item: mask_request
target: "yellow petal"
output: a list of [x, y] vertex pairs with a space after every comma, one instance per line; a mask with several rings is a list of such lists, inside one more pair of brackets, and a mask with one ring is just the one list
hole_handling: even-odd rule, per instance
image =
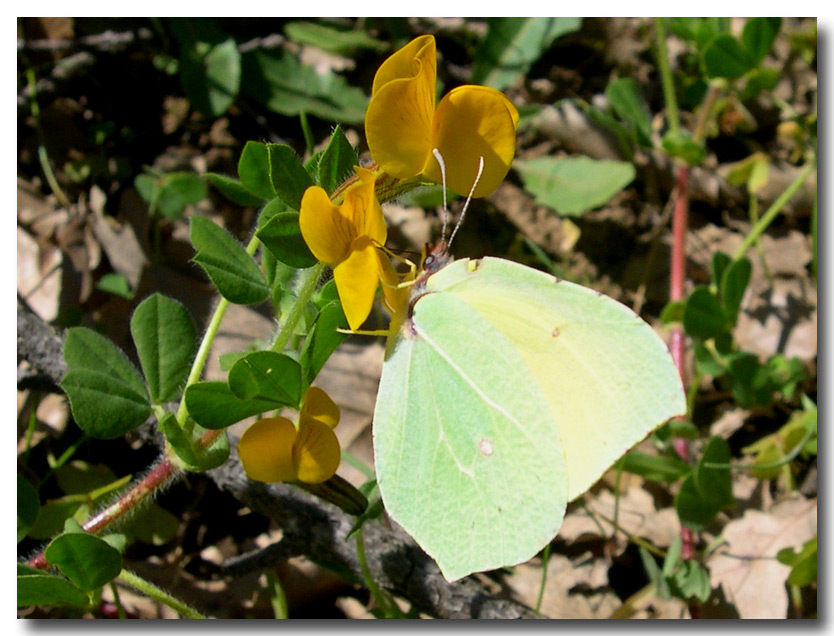
[[340, 448], [338, 440], [332, 429], [325, 424], [315, 419], [306, 419], [301, 421], [298, 437], [293, 450], [293, 457], [297, 470], [298, 480], [308, 483], [319, 483], [325, 481], [334, 475], [340, 463]]
[[433, 36], [420, 36], [387, 59], [379, 69], [374, 80], [372, 96], [366, 112], [365, 125], [367, 143], [372, 157], [383, 170], [396, 178], [403, 179], [415, 176], [422, 172], [431, 153], [432, 124], [435, 102], [436, 60], [435, 42]]
[[414, 274], [413, 270], [404, 276], [399, 275], [391, 262], [382, 251], [378, 251], [379, 265], [379, 272], [385, 304], [388, 309], [392, 314], [392, 324], [389, 328], [393, 330], [394, 328], [393, 322], [394, 316], [404, 316], [411, 293], [411, 290], [407, 287], [400, 287], [400, 283], [414, 278]]
[[[505, 177], [513, 160], [515, 149], [518, 112], [512, 103], [500, 92], [488, 87], [466, 85], [454, 89], [443, 98], [439, 104], [433, 120], [433, 147], [439, 150], [445, 162], [448, 188], [464, 196], [468, 194], [477, 173], [480, 155], [484, 158], [484, 170], [473, 196], [478, 197], [486, 196], [494, 191]], [[441, 183], [441, 173], [436, 161], [432, 159], [427, 165], [425, 176], [434, 182]]]
[[238, 444], [238, 452], [245, 472], [250, 479], [261, 482], [282, 482], [295, 481], [297, 477], [293, 454], [293, 445], [297, 437], [296, 428], [290, 420], [281, 417], [259, 419], [244, 432]]
[[302, 199], [299, 217], [299, 224], [302, 236], [313, 254], [320, 261], [329, 265], [333, 266], [345, 259], [348, 255], [351, 243], [356, 236], [355, 229], [349, 219], [345, 218], [340, 209], [331, 202], [325, 190], [317, 186], [311, 186], [305, 192]]
[[359, 182], [348, 189], [341, 207], [341, 212], [354, 226], [355, 236], [366, 236], [381, 245], [385, 244], [387, 237], [387, 229], [379, 201], [375, 195], [375, 176], [373, 171], [356, 166], [355, 171], [359, 178]]
[[418, 68], [414, 60], [418, 60], [422, 63], [431, 65], [432, 73], [436, 74], [436, 46], [434, 36], [430, 35], [422, 35], [408, 43], [386, 59], [376, 72], [372, 88], [372, 95], [376, 94], [381, 87], [396, 79], [409, 78], [415, 74]]
[[339, 421], [340, 417], [340, 409], [325, 391], [317, 387], [310, 387], [305, 394], [303, 406], [300, 413], [300, 421], [304, 421], [308, 419], [315, 419], [325, 424], [331, 428], [335, 428]]
[[333, 268], [335, 282], [345, 315], [352, 330], [357, 330], [368, 316], [372, 307], [379, 278], [377, 249], [369, 237], [363, 236], [354, 240], [349, 257]]

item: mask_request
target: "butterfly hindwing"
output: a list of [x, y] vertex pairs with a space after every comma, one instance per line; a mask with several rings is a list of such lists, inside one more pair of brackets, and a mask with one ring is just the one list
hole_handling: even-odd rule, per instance
[[469, 573], [522, 562], [534, 556], [558, 531], [566, 505], [567, 485], [563, 452], [547, 400], [512, 344], [483, 317], [454, 294], [435, 293], [423, 296], [414, 304], [413, 333], [401, 335], [384, 366], [374, 419], [375, 466], [382, 497], [388, 511], [438, 563], [445, 576], [452, 581]]

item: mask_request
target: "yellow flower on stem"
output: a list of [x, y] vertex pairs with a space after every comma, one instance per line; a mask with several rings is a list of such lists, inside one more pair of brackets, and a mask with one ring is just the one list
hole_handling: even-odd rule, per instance
[[342, 204], [334, 205], [323, 188], [312, 186], [305, 191], [302, 199], [299, 220], [301, 233], [310, 250], [318, 260], [332, 267], [336, 285], [345, 315], [352, 330], [357, 330], [370, 313], [379, 280], [380, 258], [378, 247], [384, 246], [387, 236], [387, 230], [378, 199], [374, 193], [375, 177], [372, 171], [355, 166], [358, 180], [345, 190]]
[[423, 178], [436, 183], [442, 183], [441, 169], [432, 151], [437, 150], [445, 161], [447, 186], [459, 194], [466, 194], [475, 180], [479, 167], [479, 157], [484, 157], [484, 169], [473, 196], [482, 197], [494, 191], [507, 174], [515, 152], [516, 130], [519, 118], [516, 108], [502, 93], [491, 88], [472, 85], [461, 86], [452, 90], [435, 107], [436, 49], [434, 37], [429, 34], [417, 38], [396, 52], [381, 65], [375, 77], [365, 121], [366, 136], [371, 155], [381, 169], [397, 179]]
[[333, 430], [338, 423], [340, 416], [339, 408], [324, 391], [316, 387], [312, 387], [307, 390], [299, 417], [298, 429], [289, 419], [282, 417], [263, 418], [257, 421], [243, 434], [238, 444], [238, 452], [245, 472], [251, 480], [267, 483], [300, 481], [311, 484], [324, 482], [334, 475], [339, 465], [341, 456], [339, 442]]

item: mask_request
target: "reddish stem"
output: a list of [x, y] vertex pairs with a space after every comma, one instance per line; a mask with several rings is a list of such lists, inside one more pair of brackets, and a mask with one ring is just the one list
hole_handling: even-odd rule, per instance
[[[82, 526], [85, 531], [92, 534], [97, 534], [123, 518], [151, 497], [181, 473], [168, 457], [164, 457], [141, 479], [129, 490], [117, 500], [97, 514], [86, 521]], [[43, 551], [29, 561], [28, 565], [33, 568], [44, 569], [48, 566]]]
[[[676, 188], [672, 224], [673, 235], [672, 240], [670, 286], [670, 301], [674, 302], [683, 300], [685, 292], [686, 269], [685, 265], [686, 259], [685, 240], [688, 222], [688, 187], [690, 172], [689, 166], [681, 166], [677, 168], [676, 179]], [[675, 364], [682, 379], [685, 383], [685, 356], [686, 342], [682, 326], [677, 325], [671, 330], [669, 347]], [[678, 438], [673, 443], [675, 450], [684, 461], [689, 461], [689, 446], [686, 439]]]
[[[673, 238], [672, 242], [670, 284], [670, 298], [672, 302], [683, 300], [685, 292], [685, 282], [686, 278], [685, 265], [686, 259], [685, 242], [688, 220], [688, 187], [690, 172], [689, 166], [679, 166], [676, 173], [676, 186], [672, 225]], [[678, 325], [671, 330], [669, 348], [681, 378], [685, 383], [685, 360], [686, 342], [682, 326]], [[681, 526], [682, 547], [681, 555], [684, 560], [695, 558], [695, 539], [693, 531], [689, 527]], [[685, 461], [689, 461], [690, 457], [689, 442], [683, 438], [678, 438], [673, 441], [673, 446], [678, 455]]]

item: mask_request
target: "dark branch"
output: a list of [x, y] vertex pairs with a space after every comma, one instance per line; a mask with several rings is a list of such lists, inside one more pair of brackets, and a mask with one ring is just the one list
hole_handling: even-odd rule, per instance
[[[227, 565], [229, 575], [259, 567], [268, 567], [279, 559], [300, 555], [341, 567], [361, 583], [362, 579], [354, 539], [347, 537], [356, 519], [333, 506], [297, 488], [282, 484], [267, 485], [250, 481], [245, 475], [234, 451], [228, 462], [208, 474], [218, 485], [251, 509], [273, 519], [284, 532], [281, 542], [258, 553], [237, 558]], [[442, 618], [537, 618], [534, 611], [514, 601], [495, 598], [489, 594], [472, 578], [450, 584], [444, 579], [435, 563], [399, 528], [387, 529], [378, 521], [371, 521], [363, 527], [366, 556], [370, 572], [377, 584], [405, 598], [423, 613]], [[18, 360], [26, 360], [33, 369], [57, 384], [66, 372], [66, 365], [61, 355], [62, 339], [53, 328], [18, 300]]]

